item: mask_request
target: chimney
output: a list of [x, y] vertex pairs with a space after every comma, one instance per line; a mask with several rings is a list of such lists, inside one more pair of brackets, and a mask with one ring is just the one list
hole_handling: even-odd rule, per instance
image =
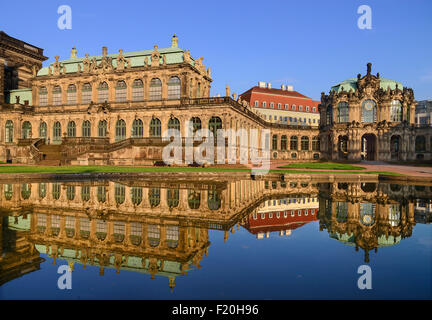
[[287, 85], [287, 91], [294, 91], [294, 89], [292, 85]]
[[271, 83], [268, 83], [267, 86], [267, 88], [271, 89]]
[[102, 54], [103, 56], [107, 56], [107, 48], [108, 47], [104, 46], [102, 48]]
[[281, 90], [285, 91], [286, 90], [286, 86], [285, 85], [281, 85]]
[[258, 86], [261, 88], [265, 88], [266, 87], [266, 83], [262, 81], [260, 81], [259, 83], [258, 81]]

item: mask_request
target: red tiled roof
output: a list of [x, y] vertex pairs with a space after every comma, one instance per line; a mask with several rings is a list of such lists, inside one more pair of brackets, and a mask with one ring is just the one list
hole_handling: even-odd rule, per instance
[[239, 96], [241, 96], [248, 93], [263, 93], [272, 94], [283, 95], [289, 97], [299, 98], [303, 98], [312, 100], [312, 99], [296, 91], [289, 91], [280, 89], [270, 88], [262, 88], [258, 86], [253, 87], [242, 94]]

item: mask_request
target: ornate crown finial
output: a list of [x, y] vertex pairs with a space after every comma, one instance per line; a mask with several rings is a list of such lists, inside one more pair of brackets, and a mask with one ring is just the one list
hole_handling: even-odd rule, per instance
[[371, 73], [372, 63], [369, 62], [367, 65], [367, 75], [370, 75]]
[[174, 34], [172, 38], [172, 42], [171, 47], [174, 48], [178, 48], [178, 38], [174, 32]]
[[77, 51], [74, 45], [73, 48], [71, 50], [71, 56], [70, 58], [72, 59], [77, 58]]

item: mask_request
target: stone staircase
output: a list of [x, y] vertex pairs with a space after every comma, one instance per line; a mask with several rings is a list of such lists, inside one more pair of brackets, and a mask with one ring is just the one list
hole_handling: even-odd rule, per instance
[[61, 145], [42, 145], [39, 147], [39, 151], [44, 155], [42, 155], [42, 159], [38, 164], [38, 165], [47, 166], [59, 166], [61, 163], [61, 157], [62, 159], [61, 150]]

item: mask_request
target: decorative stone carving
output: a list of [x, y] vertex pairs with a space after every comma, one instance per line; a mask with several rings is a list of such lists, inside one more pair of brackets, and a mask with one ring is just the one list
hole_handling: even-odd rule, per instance
[[230, 92], [230, 88], [227, 84], [226, 87], [226, 96], [229, 97], [231, 96]]
[[186, 63], [190, 63], [191, 61], [190, 51], [189, 50], [185, 50], [184, 53], [184, 62]]
[[121, 71], [132, 66], [131, 65], [130, 59], [126, 59], [123, 55], [123, 49], [120, 49], [119, 52], [119, 54], [116, 59], [117, 63], [117, 71]]
[[91, 62], [89, 58], [89, 54], [87, 53], [86, 52], [85, 57], [82, 63], [83, 65], [83, 72], [88, 73], [90, 72]]
[[154, 45], [154, 51], [152, 52], [151, 59], [151, 66], [154, 67], [158, 67], [160, 64], [160, 54], [157, 49], [159, 47], [156, 45]]
[[61, 63], [58, 61], [59, 57], [60, 56], [55, 56], [56, 62], [55, 61], [52, 65], [54, 70], [54, 76], [56, 76], [60, 75], [61, 69]]

